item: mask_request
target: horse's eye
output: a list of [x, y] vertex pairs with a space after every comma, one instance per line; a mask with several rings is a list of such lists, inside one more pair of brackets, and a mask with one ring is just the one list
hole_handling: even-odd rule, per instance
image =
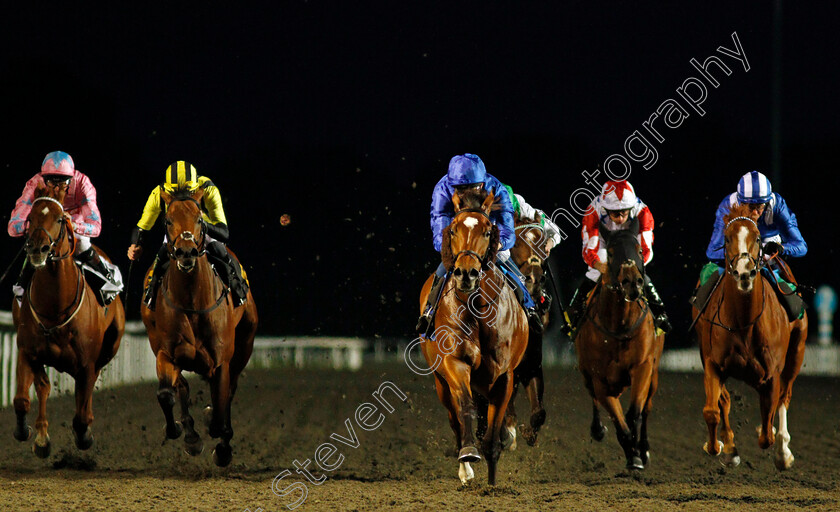
[[490, 238], [491, 234], [490, 231], [488, 231], [484, 233], [484, 237], [486, 238]]
[[455, 231], [452, 229], [450, 229], [449, 232], [450, 236], [454, 236], [455, 235]]

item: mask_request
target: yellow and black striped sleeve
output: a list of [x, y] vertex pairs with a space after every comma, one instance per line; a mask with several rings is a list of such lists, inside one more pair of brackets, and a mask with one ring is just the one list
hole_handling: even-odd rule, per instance
[[200, 187], [204, 189], [204, 193], [202, 201], [205, 211], [206, 221], [214, 225], [219, 223], [227, 225], [226, 217], [224, 211], [221, 196], [217, 188], [212, 181], [203, 176], [199, 178]]
[[162, 210], [161, 205], [160, 186], [156, 186], [150, 194], [145, 205], [140, 219], [136, 225], [141, 229], [147, 231], [151, 230]]

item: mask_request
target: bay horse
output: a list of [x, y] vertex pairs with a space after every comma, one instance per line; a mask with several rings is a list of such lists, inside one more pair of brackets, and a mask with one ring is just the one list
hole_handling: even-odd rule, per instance
[[[34, 194], [34, 200], [27, 221], [25, 252], [34, 272], [20, 304], [13, 299], [13, 320], [17, 333], [17, 387], [13, 404], [17, 418], [14, 436], [18, 441], [28, 441], [33, 431], [27, 424], [26, 416], [30, 408], [29, 391], [34, 382], [40, 410], [35, 423], [36, 436], [32, 449], [39, 458], [49, 457], [51, 448], [46, 409], [51, 386], [44, 365], [72, 375], [75, 381], [76, 411], [72, 423], [76, 447], [83, 450], [90, 448], [94, 440], [90, 427], [93, 421], [92, 398], [95, 383], [102, 369], [118, 352], [125, 325], [125, 312], [119, 295], [107, 306], [101, 307], [94, 295], [99, 292], [92, 289], [83, 276], [83, 272], [73, 259], [76, 241], [72, 223], [62, 206], [66, 191], [39, 187]], [[100, 249], [95, 248], [98, 254], [108, 259]]]
[[[233, 460], [230, 441], [233, 436], [231, 421], [231, 403], [237, 388], [238, 378], [250, 359], [258, 321], [257, 310], [250, 290], [243, 305], [235, 308], [231, 295], [211, 266], [205, 251], [206, 235], [200, 204], [203, 188], [188, 196], [178, 198], [162, 190], [161, 196], [166, 206], [165, 226], [170, 263], [160, 282], [154, 312], [142, 304], [141, 315], [147, 330], [151, 347], [156, 356], [156, 366], [159, 383], [157, 397], [166, 421], [165, 434], [167, 439], [177, 439], [185, 429], [185, 452], [194, 456], [203, 452], [203, 443], [189, 411], [189, 386], [181, 371], [193, 371], [209, 381], [212, 405], [209, 411], [209, 436], [221, 439], [213, 451], [214, 464], [223, 468]], [[177, 389], [182, 414], [180, 423], [175, 421], [173, 411]]]
[[[758, 428], [758, 444], [763, 450], [778, 442], [774, 460], [777, 469], [782, 470], [792, 467], [794, 457], [789, 448], [790, 435], [788, 430], [787, 413], [795, 380], [803, 362], [808, 325], [807, 314], [791, 322], [767, 278], [761, 274], [764, 258], [760, 233], [747, 205], [733, 207], [725, 218], [725, 270], [720, 283], [710, 297], [705, 312], [699, 313], [693, 308], [695, 323], [704, 370], [705, 403], [703, 415], [708, 427], [709, 438], [703, 447], [705, 452], [714, 456], [722, 454], [721, 462], [728, 466], [737, 466], [740, 461], [729, 419], [731, 401], [725, 383], [729, 376], [745, 382], [759, 392], [761, 424]], [[778, 431], [772, 426], [777, 413], [779, 418]], [[719, 422], [722, 441], [717, 439], [717, 429]]]
[[[495, 485], [498, 459], [504, 442], [511, 442], [502, 426], [514, 385], [514, 370], [523, 358], [528, 342], [528, 321], [524, 312], [495, 262], [499, 241], [499, 233], [489, 216], [494, 200], [494, 195], [482, 190], [452, 196], [455, 214], [449, 227], [444, 230], [441, 253], [443, 264], [453, 275], [445, 284], [436, 314], [434, 335], [420, 343], [425, 359], [434, 369], [437, 396], [448, 411], [450, 425], [455, 435], [459, 466], [459, 478], [465, 486], [475, 477], [470, 463], [481, 461], [482, 454], [488, 463], [488, 484]], [[478, 411], [487, 418], [487, 426], [481, 440], [481, 454], [475, 446], [472, 419]], [[432, 283], [431, 275], [422, 288], [419, 307], [424, 308]], [[482, 395], [487, 410], [476, 411], [475, 395]]]
[[[607, 431], [600, 419], [599, 404], [605, 408], [613, 421], [618, 441], [624, 451], [627, 469], [642, 470], [648, 463], [650, 458], [647, 424], [654, 396], [658, 387], [658, 369], [664, 344], [664, 334], [657, 333], [650, 310], [643, 294], [645, 275], [640, 243], [637, 238], [638, 229], [632, 224], [626, 229], [612, 232], [602, 223], [598, 232], [606, 244], [608, 257], [607, 272], [602, 274], [599, 286], [592, 295], [588, 310], [575, 337], [579, 368], [584, 378], [585, 385], [593, 400], [593, 418], [589, 433], [594, 440], [601, 441]], [[626, 415], [622, 410], [619, 396], [630, 387], [630, 400]]]
[[[514, 372], [514, 391], [508, 406], [504, 427], [513, 438], [510, 449], [516, 449], [516, 421], [515, 400], [519, 385], [523, 386], [530, 405], [530, 413], [529, 424], [520, 424], [518, 429], [530, 447], [536, 444], [538, 431], [545, 422], [546, 416], [543, 399], [544, 389], [544, 378], [542, 364], [543, 333], [530, 330], [527, 348], [523, 360]], [[515, 219], [516, 242], [509, 254], [525, 278], [525, 287], [537, 304], [542, 304], [540, 298], [545, 296], [545, 272], [543, 267], [546, 255], [543, 249], [548, 238], [540, 224], [520, 219]], [[549, 321], [549, 311], [546, 307], [542, 314], [543, 325], [547, 328]]]

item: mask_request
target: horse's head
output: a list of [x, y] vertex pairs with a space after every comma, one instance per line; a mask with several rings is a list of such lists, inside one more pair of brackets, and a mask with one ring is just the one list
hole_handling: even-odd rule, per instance
[[478, 288], [481, 270], [488, 268], [489, 263], [494, 261], [498, 249], [499, 237], [498, 229], [492, 222], [489, 216], [495, 197], [482, 189], [452, 196], [455, 214], [451, 224], [443, 233], [441, 254], [443, 263], [447, 270], [452, 270], [458, 289], [466, 293], [472, 293]]
[[636, 301], [642, 296], [644, 284], [644, 264], [642, 256], [641, 246], [637, 238], [638, 228], [638, 219], [632, 219], [627, 229], [611, 231], [602, 223], [599, 229], [599, 234], [604, 241], [607, 249], [608, 259], [608, 271], [605, 282], [609, 288], [622, 293], [626, 301]]
[[542, 265], [544, 261], [543, 256], [546, 254], [537, 248], [543, 247], [547, 238], [539, 224], [517, 222], [515, 227], [517, 235], [516, 245], [511, 250], [511, 257], [519, 268], [525, 278], [525, 285], [532, 296], [539, 296], [545, 281], [545, 277]]
[[175, 260], [179, 270], [189, 273], [195, 268], [198, 258], [205, 253], [205, 230], [200, 203], [204, 190], [199, 189], [189, 195], [174, 195], [162, 190], [161, 197], [166, 205], [165, 226], [169, 256]]
[[750, 218], [750, 209], [748, 205], [741, 205], [731, 209], [730, 213], [724, 217], [725, 228], [724, 233], [726, 265], [726, 271], [732, 275], [737, 281], [737, 287], [741, 292], [748, 293], [752, 291], [755, 279], [761, 266], [762, 254], [762, 249], [760, 233], [756, 222]]
[[30, 263], [35, 268], [43, 267], [49, 259], [63, 259], [73, 252], [71, 247], [68, 254], [60, 255], [62, 241], [73, 236], [69, 221], [64, 215], [63, 200], [67, 189], [52, 187], [39, 186], [35, 189], [33, 204], [27, 219], [26, 238], [24, 248]]

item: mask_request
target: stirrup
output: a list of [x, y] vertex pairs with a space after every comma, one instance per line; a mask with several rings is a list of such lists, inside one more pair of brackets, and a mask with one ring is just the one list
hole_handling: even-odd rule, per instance
[[529, 325], [535, 333], [540, 334], [544, 331], [544, 327], [541, 316], [535, 307], [531, 307], [526, 309]]
[[419, 318], [417, 323], [415, 327], [415, 331], [421, 334], [425, 334], [432, 322], [431, 311], [427, 309], [427, 312], [423, 313]]

